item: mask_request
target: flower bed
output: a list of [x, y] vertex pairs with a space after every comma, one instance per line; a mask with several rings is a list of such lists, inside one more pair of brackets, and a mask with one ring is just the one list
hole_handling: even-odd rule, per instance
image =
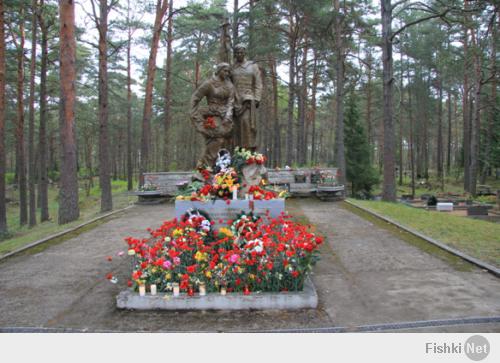
[[243, 214], [233, 221], [227, 221], [226, 227], [213, 230], [211, 221], [197, 212], [182, 220], [175, 219], [164, 222], [157, 230], [149, 230], [151, 237], [143, 239], [129, 237], [125, 239], [128, 244], [128, 254], [134, 258], [132, 276], [127, 284], [137, 290], [142, 286], [154, 286], [160, 292], [168, 292], [178, 288], [189, 296], [197, 292], [241, 292], [246, 295], [257, 292], [299, 291], [303, 289], [305, 277], [319, 258], [318, 246], [322, 243], [323, 239], [311, 232], [309, 227], [292, 221], [290, 216], [282, 215], [277, 218], [266, 217], [258, 218], [250, 214]]

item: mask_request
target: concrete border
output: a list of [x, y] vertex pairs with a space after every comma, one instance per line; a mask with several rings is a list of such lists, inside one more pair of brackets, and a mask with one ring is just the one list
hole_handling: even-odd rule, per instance
[[183, 293], [178, 297], [173, 297], [171, 293], [160, 293], [154, 296], [149, 294], [141, 297], [138, 293], [128, 289], [119, 293], [116, 298], [117, 304], [117, 308], [122, 309], [151, 310], [247, 310], [251, 309], [280, 310], [292, 310], [308, 308], [317, 308], [318, 302], [318, 297], [314, 285], [308, 276], [304, 283], [304, 291], [281, 293], [252, 293], [246, 296], [241, 293], [229, 293], [224, 296], [217, 293], [210, 293], [205, 296], [197, 295], [190, 297]]
[[0, 257], [0, 262], [8, 258], [30, 249], [32, 248], [51, 241], [57, 238], [59, 238], [76, 231], [88, 225], [113, 215], [124, 211], [134, 207], [134, 205], [130, 205], [126, 207], [115, 211], [113, 211], [105, 214], [94, 218], [90, 220], [76, 226], [72, 228], [67, 229], [58, 233], [33, 242], [18, 249], [8, 253]]
[[355, 204], [347, 200], [344, 201], [350, 205], [374, 216], [401, 229], [442, 249], [467, 261], [483, 269], [488, 271], [496, 277], [500, 277], [500, 269], [494, 266], [460, 251], [443, 243], [425, 235], [411, 228], [405, 226], [391, 219], [381, 215], [378, 213], [365, 208]]

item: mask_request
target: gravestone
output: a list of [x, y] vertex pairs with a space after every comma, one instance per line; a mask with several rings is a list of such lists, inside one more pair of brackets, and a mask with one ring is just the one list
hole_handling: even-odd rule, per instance
[[471, 206], [467, 208], [467, 215], [470, 216], [487, 216], [488, 214], [488, 207], [484, 206]]

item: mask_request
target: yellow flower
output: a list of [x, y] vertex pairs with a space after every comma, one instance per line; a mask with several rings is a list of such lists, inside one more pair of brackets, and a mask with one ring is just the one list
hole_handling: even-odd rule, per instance
[[228, 237], [233, 237], [233, 234], [229, 228], [223, 227], [219, 229], [219, 232]]
[[197, 251], [194, 257], [198, 262], [201, 261], [205, 261], [207, 258], [207, 253], [202, 253], [201, 251]]
[[233, 186], [233, 182], [234, 182], [232, 178], [228, 178], [226, 181], [227, 188], [228, 186], [229, 188]]
[[166, 280], [170, 280], [171, 278], [171, 273], [167, 273], [166, 272], [165, 277]]
[[178, 237], [182, 235], [183, 234], [183, 230], [179, 228], [176, 228], [173, 232], [173, 236], [176, 237]]
[[249, 274], [249, 278], [252, 280], [256, 279], [255, 278], [255, 275], [253, 274]]
[[206, 277], [210, 279], [212, 276], [212, 275], [211, 271], [207, 271], [205, 274]]

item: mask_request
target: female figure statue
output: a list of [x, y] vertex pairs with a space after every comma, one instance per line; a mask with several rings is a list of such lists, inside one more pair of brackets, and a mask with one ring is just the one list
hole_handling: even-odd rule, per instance
[[[205, 147], [202, 155], [197, 165], [197, 168], [212, 168], [218, 155], [219, 150], [228, 147], [230, 142], [233, 126], [233, 109], [235, 90], [233, 85], [229, 78], [230, 72], [230, 65], [226, 63], [221, 63], [217, 65], [215, 73], [212, 77], [204, 81], [193, 94], [191, 99], [190, 114], [191, 120], [197, 131], [203, 135], [205, 140]], [[201, 106], [200, 103], [205, 97], [207, 101], [207, 106]]]

